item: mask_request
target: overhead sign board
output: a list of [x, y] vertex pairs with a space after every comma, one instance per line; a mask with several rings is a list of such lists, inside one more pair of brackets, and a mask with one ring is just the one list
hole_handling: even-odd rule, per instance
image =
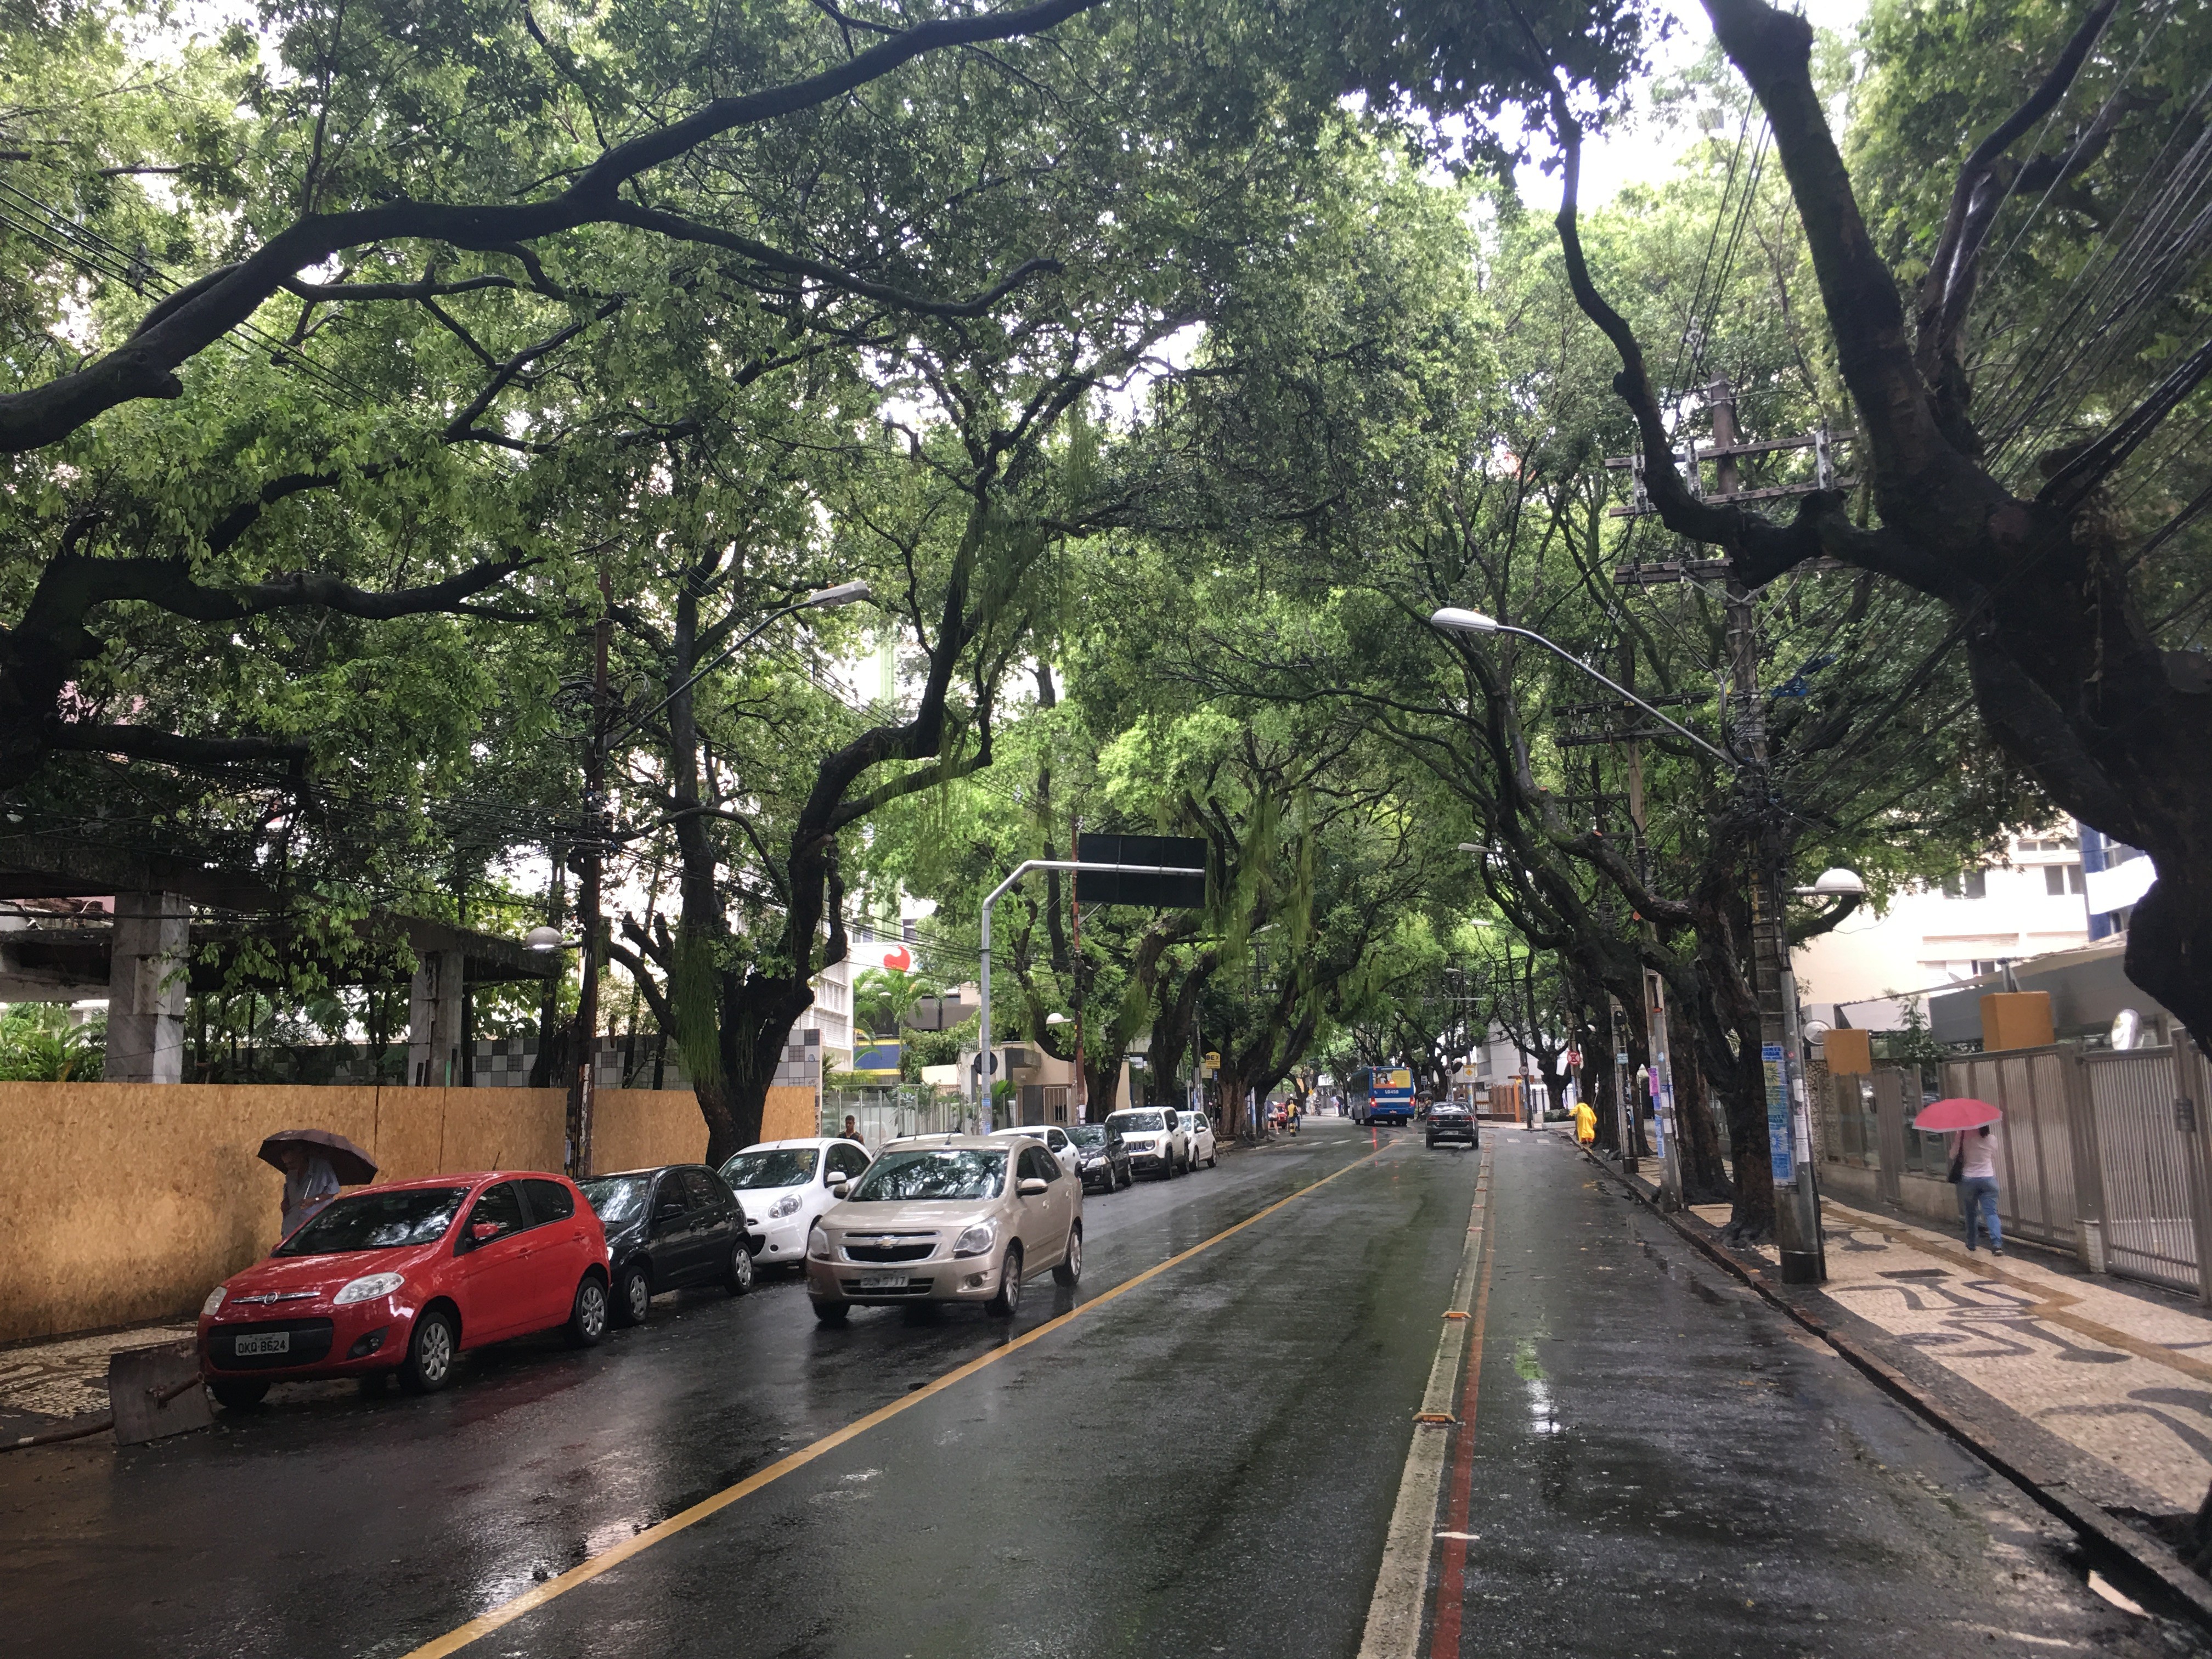
[[1200, 838], [1088, 834], [1077, 836], [1075, 858], [1080, 862], [1131, 864], [1192, 872], [1188, 874], [1138, 874], [1111, 871], [1079, 870], [1075, 874], [1075, 898], [1080, 903], [1123, 904], [1180, 909], [1204, 908], [1206, 898], [1206, 843]]
[[902, 1023], [913, 1030], [935, 1031], [952, 1030], [976, 1013], [976, 1005], [963, 1003], [955, 997], [918, 997], [903, 1014]]

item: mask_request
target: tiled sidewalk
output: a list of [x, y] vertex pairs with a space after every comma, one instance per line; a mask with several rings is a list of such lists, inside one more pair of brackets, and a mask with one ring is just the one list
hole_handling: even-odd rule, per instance
[[1828, 1277], [1825, 1296], [1910, 1351], [2108, 1468], [2160, 1510], [2193, 1513], [2212, 1482], [2212, 1319], [2185, 1305], [2115, 1288], [2108, 1279], [2060, 1272], [2022, 1254], [1967, 1253], [1960, 1238], [1826, 1201]]
[[61, 1419], [109, 1407], [106, 1377], [110, 1354], [119, 1350], [143, 1347], [194, 1336], [198, 1327], [191, 1321], [136, 1327], [87, 1336], [59, 1339], [0, 1350], [0, 1419], [10, 1432], [31, 1432], [47, 1425], [42, 1419]]

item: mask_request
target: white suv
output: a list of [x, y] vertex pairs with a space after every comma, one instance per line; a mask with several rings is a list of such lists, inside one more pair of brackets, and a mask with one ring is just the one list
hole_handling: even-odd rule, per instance
[[1218, 1141], [1208, 1118], [1202, 1110], [1188, 1109], [1180, 1113], [1184, 1129], [1188, 1167], [1195, 1168], [1202, 1164], [1210, 1168], [1218, 1164]]
[[1169, 1109], [1148, 1108], [1120, 1110], [1110, 1115], [1105, 1121], [1109, 1133], [1119, 1133], [1127, 1147], [1133, 1176], [1150, 1174], [1165, 1178], [1184, 1172], [1190, 1166], [1190, 1150], [1180, 1112]]
[[993, 1136], [1020, 1136], [1042, 1141], [1065, 1170], [1072, 1176], [1079, 1174], [1079, 1150], [1064, 1129], [1055, 1126], [1021, 1126], [991, 1131]]

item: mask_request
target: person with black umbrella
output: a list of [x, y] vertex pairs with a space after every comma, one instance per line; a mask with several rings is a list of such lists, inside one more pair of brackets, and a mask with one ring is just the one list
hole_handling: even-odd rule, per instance
[[334, 1197], [347, 1181], [357, 1185], [374, 1180], [378, 1167], [364, 1151], [341, 1135], [321, 1130], [291, 1130], [271, 1134], [263, 1141], [258, 1156], [284, 1172], [282, 1206], [282, 1237], [287, 1237]]

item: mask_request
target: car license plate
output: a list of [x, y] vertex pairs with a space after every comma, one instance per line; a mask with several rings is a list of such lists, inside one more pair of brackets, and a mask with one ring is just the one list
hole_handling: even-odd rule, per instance
[[910, 1275], [903, 1273], [876, 1273], [861, 1275], [859, 1286], [863, 1290], [903, 1289], [909, 1284]]
[[287, 1331], [259, 1334], [241, 1334], [234, 1339], [234, 1353], [240, 1357], [284, 1354], [289, 1352], [291, 1334]]

